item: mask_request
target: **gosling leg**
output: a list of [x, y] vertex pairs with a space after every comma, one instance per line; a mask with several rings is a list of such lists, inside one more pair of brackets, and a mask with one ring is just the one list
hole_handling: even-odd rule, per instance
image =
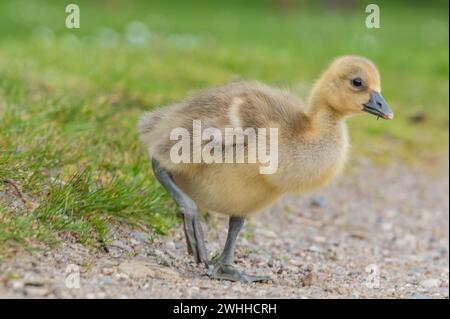
[[244, 224], [244, 217], [230, 217], [229, 222], [229, 228], [224, 249], [221, 255], [208, 272], [208, 276], [211, 278], [234, 281], [239, 281], [245, 283], [261, 282], [270, 280], [271, 278], [267, 276], [253, 276], [236, 270], [232, 264], [234, 260], [235, 247], [237, 237]]
[[156, 159], [152, 159], [152, 167], [156, 178], [168, 192], [174, 200], [179, 208], [179, 214], [182, 215], [184, 223], [184, 230], [188, 247], [188, 252], [192, 252], [195, 258], [197, 263], [204, 263], [207, 268], [208, 266], [208, 257], [204, 241], [203, 231], [201, 226], [200, 217], [197, 206], [194, 201], [177, 186], [173, 179], [172, 175], [160, 165]]

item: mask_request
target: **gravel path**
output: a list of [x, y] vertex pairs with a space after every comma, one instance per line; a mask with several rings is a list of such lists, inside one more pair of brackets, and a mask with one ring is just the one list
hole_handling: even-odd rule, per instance
[[[0, 265], [0, 297], [117, 298], [376, 298], [449, 298], [449, 195], [448, 170], [436, 177], [396, 164], [383, 168], [375, 168], [369, 163], [362, 162], [330, 186], [313, 194], [298, 196], [288, 196], [271, 208], [249, 220], [239, 238], [236, 259], [238, 268], [251, 273], [270, 275], [274, 281], [249, 285], [208, 279], [203, 268], [196, 265], [186, 251], [182, 229], [178, 227], [168, 236], [155, 236], [151, 243], [144, 233], [118, 225], [113, 234], [114, 239], [107, 254], [72, 242], [68, 239], [58, 249], [31, 253], [23, 253]], [[204, 224], [208, 249], [213, 254], [219, 253], [225, 239], [227, 220], [220, 216], [210, 216]], [[78, 271], [80, 287], [76, 289]]]

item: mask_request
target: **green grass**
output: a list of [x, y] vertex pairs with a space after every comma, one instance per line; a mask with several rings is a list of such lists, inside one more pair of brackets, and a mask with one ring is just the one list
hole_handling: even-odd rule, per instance
[[[380, 159], [400, 158], [410, 161], [425, 160], [448, 153], [448, 13], [447, 2], [381, 2], [381, 29], [365, 29], [365, 2], [359, 2], [354, 8], [335, 10], [323, 7], [300, 7], [290, 13], [274, 9], [270, 1], [95, 1], [77, 1], [81, 10], [81, 29], [70, 30], [63, 27], [66, 15], [62, 1], [9, 1], [0, 2], [0, 179], [7, 178], [16, 182], [29, 200], [38, 204], [37, 208], [20, 209], [0, 200], [0, 255], [5, 255], [23, 246], [30, 248], [58, 242], [61, 234], [69, 233], [80, 242], [101, 245], [108, 240], [108, 227], [113, 222], [127, 222], [162, 233], [175, 224], [173, 205], [152, 177], [149, 161], [138, 140], [135, 123], [144, 111], [181, 98], [190, 91], [224, 83], [237, 78], [254, 79], [277, 85], [287, 86], [305, 98], [314, 80], [335, 55], [358, 54], [374, 59], [382, 74], [383, 94], [396, 113], [394, 122], [376, 121], [371, 117], [354, 118], [350, 122], [354, 153]], [[133, 43], [129, 36], [133, 27], [132, 21], [139, 21], [134, 28], [148, 28], [141, 33], [146, 43]], [[413, 123], [411, 117], [423, 113], [423, 123]], [[9, 185], [0, 185], [0, 194], [5, 192]]]

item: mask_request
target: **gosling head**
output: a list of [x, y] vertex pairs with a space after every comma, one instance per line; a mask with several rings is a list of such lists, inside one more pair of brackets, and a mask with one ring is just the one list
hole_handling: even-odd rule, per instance
[[315, 93], [321, 95], [320, 100], [327, 105], [343, 116], [347, 116], [368, 113], [387, 120], [392, 120], [394, 116], [393, 112], [388, 105], [381, 94], [380, 75], [375, 65], [369, 60], [365, 58], [356, 56], [344, 56], [334, 60], [318, 82]]

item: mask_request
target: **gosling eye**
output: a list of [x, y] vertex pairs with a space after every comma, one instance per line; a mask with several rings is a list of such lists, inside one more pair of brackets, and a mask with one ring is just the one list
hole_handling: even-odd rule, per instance
[[359, 78], [355, 78], [351, 80], [351, 82], [354, 87], [358, 87], [359, 88], [363, 86], [363, 81], [362, 79], [358, 77]]

